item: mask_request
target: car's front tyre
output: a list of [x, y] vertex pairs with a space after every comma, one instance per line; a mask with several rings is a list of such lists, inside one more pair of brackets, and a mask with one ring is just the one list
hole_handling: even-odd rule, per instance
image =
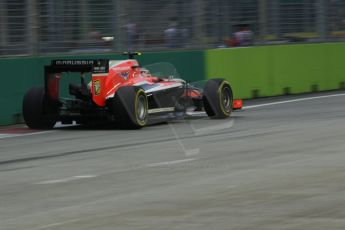
[[203, 102], [205, 111], [210, 118], [215, 119], [220, 119], [229, 117], [232, 111], [233, 101], [233, 95], [231, 87], [229, 83], [224, 79], [219, 78], [217, 79], [212, 79], [207, 81], [204, 87], [203, 98]]

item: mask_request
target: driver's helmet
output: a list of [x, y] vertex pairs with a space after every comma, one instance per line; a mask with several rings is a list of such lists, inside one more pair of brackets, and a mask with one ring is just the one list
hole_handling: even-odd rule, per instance
[[141, 77], [146, 78], [147, 77], [151, 77], [151, 74], [149, 70], [145, 68], [141, 68], [141, 71], [140, 69], [141, 72], [140, 71], [141, 76]]

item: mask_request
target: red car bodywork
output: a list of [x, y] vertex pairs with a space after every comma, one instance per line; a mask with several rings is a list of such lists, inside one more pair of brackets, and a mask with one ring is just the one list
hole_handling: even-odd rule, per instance
[[[166, 113], [174, 116], [184, 112], [191, 108], [197, 111], [210, 110], [210, 106], [217, 104], [216, 110], [220, 111], [220, 104], [227, 106], [229, 111], [220, 117], [225, 117], [229, 116], [232, 109], [242, 109], [242, 100], [233, 100], [231, 88], [229, 84], [223, 79], [210, 79], [213, 83], [208, 85], [208, 92], [219, 99], [213, 99], [207, 94], [214, 104], [205, 103], [206, 92], [204, 88], [185, 81], [179, 78], [175, 68], [170, 64], [166, 62], [164, 72], [154, 68], [154, 64], [150, 66], [141, 67], [137, 60], [133, 59], [133, 53], [129, 53], [129, 59], [123, 60], [110, 60], [106, 59], [90, 60], [53, 60], [50, 65], [45, 66], [45, 75], [44, 100], [40, 102], [40, 97], [31, 102], [30, 95], [40, 94], [40, 89], [33, 89], [26, 98], [25, 107], [28, 112], [25, 113], [29, 124], [38, 124], [31, 127], [41, 127], [36, 118], [30, 116], [31, 106], [35, 106], [36, 101], [43, 106], [42, 114], [36, 116], [43, 117], [53, 121], [55, 120], [64, 123], [70, 123], [75, 120], [78, 123], [84, 123], [91, 120], [113, 120], [113, 114], [119, 111], [114, 106], [114, 101], [122, 89], [128, 87], [139, 89], [145, 94], [147, 111], [150, 116], [156, 116]], [[68, 72], [77, 72], [81, 73], [81, 85], [69, 84], [69, 95], [75, 96], [71, 98], [60, 97], [60, 81], [62, 74]], [[222, 87], [228, 84], [226, 94], [220, 93], [220, 89], [213, 87]], [[86, 83], [86, 74], [91, 72], [91, 81]], [[207, 116], [213, 116], [212, 112], [208, 112]], [[219, 95], [228, 95], [224, 98], [220, 97]], [[49, 122], [50, 126], [54, 122]]]

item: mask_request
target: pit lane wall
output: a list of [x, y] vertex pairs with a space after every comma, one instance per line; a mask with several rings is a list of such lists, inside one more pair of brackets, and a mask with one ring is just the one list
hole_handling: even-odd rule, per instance
[[319, 43], [316, 44], [280, 45], [256, 47], [248, 47], [229, 49], [215, 49], [205, 51], [205, 68], [206, 78], [225, 77], [231, 84], [236, 98], [247, 98], [271, 96], [312, 92], [344, 88], [345, 84], [345, 43]]
[[[116, 55], [65, 55], [66, 56], [30, 57], [2, 58], [0, 60], [0, 76], [1, 80], [0, 99], [0, 125], [8, 125], [23, 122], [22, 115], [22, 100], [25, 93], [30, 87], [37, 85], [44, 86], [44, 65], [49, 65], [52, 59], [95, 59], [99, 58], [110, 59], [124, 59], [124, 56]], [[137, 58], [142, 65], [152, 64], [158, 62], [170, 62], [176, 67], [180, 75], [185, 79], [191, 81], [197, 81], [205, 77], [203, 66], [204, 66], [204, 51], [181, 51], [179, 52], [167, 52], [147, 53]], [[78, 74], [72, 74], [61, 79], [61, 83], [70, 81], [75, 82], [80, 82]], [[61, 88], [62, 93], [66, 93], [68, 88]]]

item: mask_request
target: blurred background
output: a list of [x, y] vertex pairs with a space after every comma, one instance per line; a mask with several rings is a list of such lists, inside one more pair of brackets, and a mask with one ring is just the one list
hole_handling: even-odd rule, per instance
[[52, 53], [81, 53], [122, 51], [127, 49], [140, 50], [198, 49], [224, 47], [311, 42], [329, 42], [345, 40], [345, 0], [188, 0], [83, 0], [0, 0], [0, 55], [32, 55]]

